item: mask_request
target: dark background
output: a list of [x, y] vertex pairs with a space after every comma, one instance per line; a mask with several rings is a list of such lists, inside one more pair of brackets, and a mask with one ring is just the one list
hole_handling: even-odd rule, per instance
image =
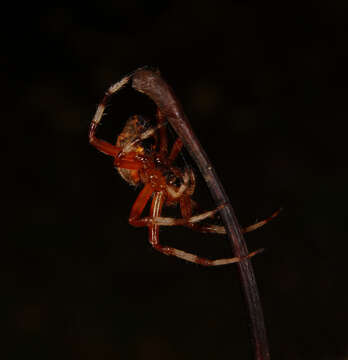
[[[279, 217], [265, 227], [246, 236], [250, 250], [265, 247], [267, 251], [253, 259], [264, 310], [273, 359], [348, 359], [347, 259], [347, 178], [346, 154], [348, 5], [346, 1], [282, 2], [235, 1], [226, 6], [217, 2], [187, 1], [164, 2], [127, 0], [80, 4], [73, 7], [12, 6], [2, 11], [2, 135], [6, 153], [2, 163], [4, 226], [1, 255], [1, 284], [6, 316], [5, 358], [68, 359], [252, 359], [246, 312], [235, 267], [205, 268], [157, 253], [148, 245], [146, 229], [133, 229], [126, 220], [139, 190], [127, 185], [113, 169], [111, 160], [88, 145], [88, 127], [98, 104], [108, 86], [142, 65], [157, 66], [180, 98], [193, 127], [221, 177], [241, 224], [246, 225], [267, 216], [280, 207], [285, 208]], [[161, 230], [161, 241], [212, 258], [232, 256], [226, 237], [197, 234], [185, 229], [174, 228]], [[98, 135], [113, 142], [130, 114], [152, 111], [151, 102], [137, 94], [126, 91], [113, 101]], [[214, 207], [203, 184], [199, 183], [194, 198], [206, 209]]]

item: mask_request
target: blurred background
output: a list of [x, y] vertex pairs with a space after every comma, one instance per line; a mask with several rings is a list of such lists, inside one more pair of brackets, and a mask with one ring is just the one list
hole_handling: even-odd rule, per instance
[[[284, 2], [232, 1], [229, 5], [202, 1], [153, 1], [128, 0], [93, 2], [62, 7], [8, 5], [2, 12], [2, 131], [5, 150], [2, 164], [4, 227], [1, 255], [1, 285], [6, 314], [6, 335], [2, 358], [17, 359], [30, 356], [39, 359], [176, 359], [253, 358], [248, 331], [248, 319], [235, 266], [205, 268], [157, 253], [149, 246], [147, 229], [135, 229], [128, 224], [129, 211], [139, 191], [124, 182], [113, 168], [111, 160], [88, 144], [88, 128], [97, 106], [108, 86], [142, 65], [158, 67], [180, 99], [193, 127], [220, 176], [241, 224], [248, 225], [269, 215], [280, 207], [284, 209], [280, 216], [263, 228], [246, 236], [250, 251], [264, 246], [267, 250], [253, 260], [266, 320], [272, 359], [348, 359], [347, 259], [347, 136], [347, 26], [348, 6], [346, 1]], [[114, 142], [129, 115], [136, 114], [153, 115], [154, 107], [147, 98], [127, 89], [113, 100], [97, 136]], [[224, 236], [196, 234], [187, 229], [162, 229], [160, 239], [164, 243], [211, 258], [231, 256], [230, 245]], [[194, 198], [205, 210], [214, 206], [204, 185], [200, 180]]]

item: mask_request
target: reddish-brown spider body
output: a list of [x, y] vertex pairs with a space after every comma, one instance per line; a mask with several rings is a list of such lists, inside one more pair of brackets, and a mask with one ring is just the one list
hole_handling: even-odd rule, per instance
[[[135, 186], [141, 184], [151, 184], [153, 191], [163, 191], [165, 195], [166, 205], [175, 205], [183, 195], [190, 196], [194, 193], [195, 179], [193, 171], [188, 167], [184, 170], [172, 165], [172, 161], [168, 161], [168, 154], [160, 151], [156, 148], [160, 145], [158, 141], [157, 129], [151, 128], [150, 121], [139, 115], [134, 115], [128, 119], [124, 128], [118, 137], [115, 145], [123, 149], [115, 159], [114, 164], [122, 178], [131, 185]], [[142, 167], [135, 169], [128, 169], [123, 167], [119, 160], [128, 156], [133, 158], [134, 162], [139, 162]]]
[[[142, 184], [144, 185], [132, 207], [129, 219], [130, 224], [137, 227], [149, 227], [149, 241], [154, 248], [163, 254], [172, 255], [190, 262], [207, 266], [223, 265], [238, 262], [242, 259], [236, 257], [213, 260], [202, 258], [196, 255], [171, 247], [161, 245], [159, 239], [159, 226], [184, 226], [200, 232], [226, 234], [225, 227], [217, 225], [203, 225], [198, 222], [213, 216], [222, 207], [193, 216], [193, 201], [191, 197], [195, 189], [195, 177], [192, 169], [186, 166], [181, 168], [174, 163], [182, 149], [183, 144], [180, 138], [176, 139], [169, 152], [165, 117], [158, 109], [157, 114], [157, 126], [152, 127], [149, 121], [142, 116], [136, 115], [129, 118], [123, 130], [119, 135], [114, 145], [96, 137], [96, 130], [102, 118], [108, 98], [119, 90], [129, 81], [130, 77], [125, 77], [119, 82], [111, 86], [100, 103], [91, 124], [89, 134], [89, 140], [91, 144], [104, 154], [111, 156], [114, 160], [114, 165], [123, 179], [133, 186]], [[182, 218], [161, 217], [164, 206], [175, 205], [179, 204]], [[278, 211], [269, 218], [246, 228], [243, 232], [252, 231], [266, 223], [278, 213]], [[146, 205], [151, 200], [150, 217], [141, 217]], [[246, 257], [251, 257], [260, 251], [254, 251]]]
[[[124, 149], [122, 154], [126, 155], [128, 153], [135, 153], [137, 158], [141, 161], [144, 159], [145, 153], [145, 148], [141, 140], [136, 143], [132, 144], [132, 142], [144, 133], [148, 123], [146, 120], [139, 116], [133, 116], [128, 119], [123, 130], [118, 137], [116, 142], [116, 146]], [[139, 173], [140, 169], [131, 169], [123, 168], [117, 165], [117, 158], [115, 158], [114, 164], [122, 178], [126, 181], [131, 185], [135, 186], [139, 184], [142, 180]], [[127, 149], [124, 148], [128, 145], [126, 144], [131, 144]]]

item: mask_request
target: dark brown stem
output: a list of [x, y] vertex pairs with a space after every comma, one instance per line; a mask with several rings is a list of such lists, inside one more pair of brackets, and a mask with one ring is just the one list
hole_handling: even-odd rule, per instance
[[132, 84], [133, 88], [140, 92], [144, 93], [154, 101], [161, 112], [168, 120], [178, 135], [197, 164], [209, 188], [216, 205], [226, 204], [220, 211], [228, 236], [230, 239], [235, 256], [244, 259], [237, 264], [239, 271], [242, 286], [249, 312], [250, 320], [250, 324], [256, 360], [269, 360], [270, 358], [262, 308], [255, 277], [252, 265], [249, 259], [245, 258], [248, 254], [248, 250], [233, 209], [221, 183], [214, 169], [205, 152], [194, 133], [191, 127], [179, 101], [176, 97], [172, 89], [158, 73], [148, 69], [142, 68], [134, 72], [132, 79]]

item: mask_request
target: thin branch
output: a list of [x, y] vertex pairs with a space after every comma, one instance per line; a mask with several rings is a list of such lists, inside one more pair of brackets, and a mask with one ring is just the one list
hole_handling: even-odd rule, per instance
[[222, 219], [226, 228], [227, 234], [231, 242], [235, 257], [245, 258], [237, 264], [239, 270], [240, 278], [250, 317], [250, 327], [256, 360], [269, 360], [270, 356], [269, 351], [263, 313], [253, 268], [250, 259], [246, 258], [249, 253], [239, 225], [229, 199], [214, 169], [205, 152], [194, 133], [179, 101], [176, 97], [172, 89], [159, 74], [160, 73], [144, 68], [136, 70], [132, 75], [132, 84], [133, 88], [140, 92], [144, 93], [154, 101], [162, 114], [164, 114], [174, 129], [197, 164], [209, 188], [213, 198], [217, 206], [224, 204], [220, 211]]

